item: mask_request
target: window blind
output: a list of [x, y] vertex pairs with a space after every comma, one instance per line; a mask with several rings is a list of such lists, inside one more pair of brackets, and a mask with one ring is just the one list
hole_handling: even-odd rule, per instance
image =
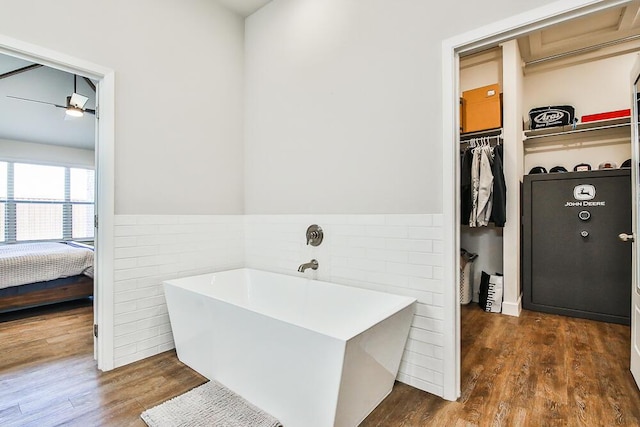
[[40, 240], [73, 240], [92, 239], [94, 235], [93, 221], [94, 215], [95, 175], [94, 170], [13, 162], [0, 162], [0, 213], [2, 220], [0, 227], [0, 242], [7, 243]]
[[6, 229], [5, 225], [6, 219], [6, 204], [8, 187], [7, 182], [7, 166], [8, 166], [6, 162], [0, 162], [0, 243], [5, 242], [6, 238], [5, 239]]

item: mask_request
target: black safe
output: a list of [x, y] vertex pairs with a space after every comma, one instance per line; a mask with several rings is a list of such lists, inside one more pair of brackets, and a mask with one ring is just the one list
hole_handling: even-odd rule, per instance
[[631, 233], [631, 182], [629, 169], [606, 169], [594, 171], [525, 175], [523, 186], [523, 233], [522, 262], [523, 308], [531, 310], [622, 324], [630, 324], [632, 264], [632, 243], [620, 241], [619, 233]]

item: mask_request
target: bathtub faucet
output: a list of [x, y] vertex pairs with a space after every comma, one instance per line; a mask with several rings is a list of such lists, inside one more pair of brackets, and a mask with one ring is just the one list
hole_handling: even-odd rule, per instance
[[310, 268], [314, 270], [317, 270], [319, 265], [318, 261], [316, 259], [312, 259], [310, 262], [306, 263], [300, 265], [298, 269], [299, 272], [303, 272], [307, 269]]

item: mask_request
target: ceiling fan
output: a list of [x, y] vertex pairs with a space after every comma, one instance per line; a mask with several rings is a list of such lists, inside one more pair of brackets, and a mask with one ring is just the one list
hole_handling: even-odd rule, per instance
[[30, 99], [7, 95], [8, 98], [51, 105], [56, 107], [66, 109], [66, 116], [75, 117], [82, 117], [86, 113], [95, 115], [95, 110], [93, 109], [83, 108], [88, 101], [88, 97], [77, 93], [77, 77], [74, 73], [74, 90], [72, 95], [66, 97], [66, 105], [60, 105], [48, 102]]

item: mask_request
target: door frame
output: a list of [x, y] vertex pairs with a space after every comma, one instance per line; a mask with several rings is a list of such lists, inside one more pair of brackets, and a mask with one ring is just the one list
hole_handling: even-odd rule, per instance
[[640, 255], [638, 245], [640, 221], [638, 209], [638, 203], [640, 195], [638, 191], [640, 175], [637, 165], [640, 157], [640, 149], [637, 144], [640, 140], [640, 132], [638, 120], [639, 109], [637, 97], [640, 91], [637, 91], [637, 87], [640, 82], [640, 56], [637, 56], [629, 78], [632, 88], [631, 125], [632, 163], [631, 169], [632, 181], [632, 233], [634, 237], [632, 245], [632, 283], [630, 327], [631, 327], [630, 369], [637, 386], [640, 387], [640, 314], [638, 307], [640, 304]]
[[105, 371], [114, 369], [114, 288], [113, 284], [114, 274], [114, 162], [115, 120], [115, 72], [111, 69], [53, 50], [9, 37], [0, 34], [0, 53], [99, 81], [96, 87], [96, 100], [97, 119], [95, 159], [96, 173], [96, 211], [98, 222], [95, 239], [96, 258], [94, 268], [94, 321], [100, 327], [98, 336], [94, 341], [95, 345], [94, 352], [98, 369]]
[[630, 3], [633, 0], [559, 0], [544, 6], [508, 18], [445, 40], [442, 44], [442, 105], [443, 201], [444, 276], [445, 290], [444, 298], [446, 306], [444, 324], [444, 354], [455, 356], [444, 358], [444, 378], [443, 397], [448, 400], [455, 400], [460, 396], [461, 370], [460, 325], [459, 282], [460, 278], [459, 265], [460, 238], [459, 233], [460, 213], [459, 121], [459, 62], [460, 54], [478, 52], [552, 25]]

